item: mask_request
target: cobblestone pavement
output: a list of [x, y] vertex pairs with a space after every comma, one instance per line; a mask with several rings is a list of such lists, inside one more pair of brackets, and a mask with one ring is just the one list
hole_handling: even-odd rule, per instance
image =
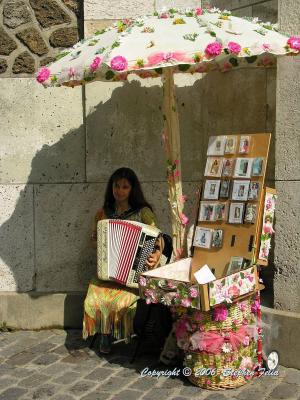
[[222, 391], [216, 391], [204, 390], [193, 385], [183, 376], [174, 378], [162, 377], [158, 378], [150, 377], [141, 377], [141, 371], [147, 367], [151, 370], [163, 370], [167, 368], [159, 364], [155, 355], [140, 354], [134, 364], [129, 363], [134, 346], [121, 343], [114, 344], [113, 353], [108, 356], [98, 355], [96, 342], [95, 349], [89, 349], [87, 343], [81, 339], [81, 330], [62, 330], [54, 329], [42, 331], [18, 331], [10, 333], [0, 333], [0, 400], [31, 399], [72, 400], [72, 399], [99, 400], [109, 399], [114, 400], [167, 400], [204, 399], [211, 400], [234, 399], [238, 400], [285, 399], [300, 400], [300, 371], [294, 369], [279, 367], [279, 377], [263, 376], [240, 388]]

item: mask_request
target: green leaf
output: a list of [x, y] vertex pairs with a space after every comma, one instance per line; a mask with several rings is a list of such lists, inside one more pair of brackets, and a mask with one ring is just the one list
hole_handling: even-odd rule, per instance
[[98, 49], [95, 54], [101, 54], [107, 49], [105, 47], [101, 47], [103, 48]]
[[58, 60], [64, 57], [70, 53], [69, 51], [64, 51], [66, 52], [62, 52], [58, 54], [55, 56], [56, 60]]
[[209, 287], [212, 288], [214, 287], [214, 284], [213, 283], [209, 283]]
[[178, 68], [181, 72], [185, 72], [186, 71], [190, 68], [190, 64], [180, 64], [178, 67]]
[[162, 74], [163, 71], [162, 68], [157, 68], [155, 69], [154, 69], [156, 73], [161, 74]]
[[209, 33], [212, 37], [216, 37], [216, 33], [214, 31], [210, 31]]
[[115, 74], [112, 70], [108, 70], [105, 75], [105, 79], [108, 80], [114, 79], [112, 78], [116, 75]]
[[212, 306], [216, 304], [216, 300], [213, 298], [211, 298], [210, 301], [210, 305]]
[[241, 271], [240, 275], [243, 280], [245, 277], [244, 273], [242, 272]]
[[112, 49], [120, 46], [120, 42], [116, 41], [112, 44], [111, 49], [112, 47]]
[[235, 58], [230, 58], [229, 61], [234, 67], [238, 66], [239, 64], [237, 59]]
[[90, 76], [87, 76], [83, 78], [85, 80], [83, 81], [89, 82], [93, 80], [94, 78]]
[[221, 284], [223, 286], [225, 286], [225, 279], [222, 279]]
[[100, 35], [105, 33], [107, 31], [105, 29], [101, 29], [103, 30], [96, 31], [94, 35]]
[[250, 64], [255, 62], [257, 60], [257, 56], [253, 55], [255, 56], [245, 57], [246, 61]]

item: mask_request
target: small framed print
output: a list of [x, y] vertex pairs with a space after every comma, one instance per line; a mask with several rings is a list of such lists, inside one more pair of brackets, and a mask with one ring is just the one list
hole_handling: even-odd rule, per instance
[[210, 222], [215, 221], [215, 205], [217, 204], [206, 202], [201, 201], [200, 203], [199, 220], [200, 221], [205, 221]]
[[246, 201], [248, 198], [249, 188], [250, 182], [249, 180], [245, 181], [239, 180], [238, 180], [233, 181], [232, 197], [231, 195], [232, 200], [241, 201]]
[[247, 223], [254, 224], [256, 219], [257, 213], [257, 204], [248, 203], [246, 206], [245, 216], [244, 219], [244, 223]]
[[223, 230], [221, 229], [216, 229], [218, 230], [213, 230], [212, 237], [212, 241], [211, 246], [215, 248], [221, 248], [223, 244]]
[[224, 155], [225, 146], [226, 140], [226, 136], [211, 136], [209, 139], [207, 154], [208, 155], [216, 156], [220, 156]]
[[240, 271], [249, 267], [250, 267], [251, 263], [251, 260], [246, 259], [242, 257], [237, 257], [233, 256], [235, 257], [231, 257], [229, 264], [226, 271], [226, 275], [230, 275]]
[[230, 223], [237, 224], [241, 224], [243, 221], [243, 216], [245, 203], [231, 203], [230, 206], [229, 213], [229, 217], [228, 222]]
[[234, 171], [235, 159], [224, 159], [223, 162], [222, 176], [229, 177], [231, 177], [232, 176]]
[[207, 159], [205, 171], [205, 176], [218, 177], [222, 176], [221, 175], [223, 164], [223, 158], [219, 157], [208, 157]]
[[236, 160], [234, 174], [234, 178], [250, 178], [251, 176], [252, 167], [253, 159], [251, 158], [237, 158]]
[[217, 221], [221, 220], [225, 220], [226, 216], [226, 203], [217, 203], [214, 208], [214, 219]]
[[203, 197], [205, 199], [213, 200], [217, 200], [219, 196], [220, 184], [221, 181], [219, 180], [206, 180], [205, 185]]
[[213, 230], [211, 229], [200, 227], [196, 227], [195, 232], [193, 245], [202, 248], [207, 248], [207, 249], [211, 248], [211, 246]]
[[261, 176], [263, 173], [264, 158], [262, 157], [256, 157], [258, 158], [254, 158], [252, 165], [252, 176]]
[[225, 149], [224, 153], [227, 154], [234, 154], [236, 151], [237, 140], [237, 136], [227, 136], [226, 140]]
[[251, 139], [250, 136], [241, 136], [240, 138], [239, 149], [239, 153], [242, 154], [248, 154], [250, 151], [250, 143]]
[[229, 180], [221, 180], [219, 196], [221, 198], [229, 198], [230, 189], [231, 185], [231, 181]]
[[251, 181], [249, 187], [248, 196], [248, 200], [257, 200], [259, 195], [260, 185], [260, 183], [255, 181]]

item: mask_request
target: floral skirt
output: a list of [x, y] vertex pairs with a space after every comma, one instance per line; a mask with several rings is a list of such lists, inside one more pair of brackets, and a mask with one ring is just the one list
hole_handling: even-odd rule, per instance
[[106, 282], [102, 281], [97, 278], [93, 278], [90, 282], [84, 304], [83, 335], [84, 339], [97, 333], [108, 334], [112, 334], [115, 339], [129, 339], [133, 331], [133, 321], [136, 309], [136, 303], [139, 298], [137, 289], [133, 289], [121, 286], [113, 282]]

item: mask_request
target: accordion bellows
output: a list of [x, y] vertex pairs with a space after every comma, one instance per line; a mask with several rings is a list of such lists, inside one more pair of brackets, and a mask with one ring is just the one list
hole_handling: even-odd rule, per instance
[[111, 280], [128, 287], [138, 288], [138, 282], [139, 274], [146, 270], [145, 264], [148, 257], [154, 250], [156, 240], [160, 232], [156, 227], [133, 221], [107, 219], [98, 221], [97, 228], [97, 273], [99, 278], [103, 280]]

